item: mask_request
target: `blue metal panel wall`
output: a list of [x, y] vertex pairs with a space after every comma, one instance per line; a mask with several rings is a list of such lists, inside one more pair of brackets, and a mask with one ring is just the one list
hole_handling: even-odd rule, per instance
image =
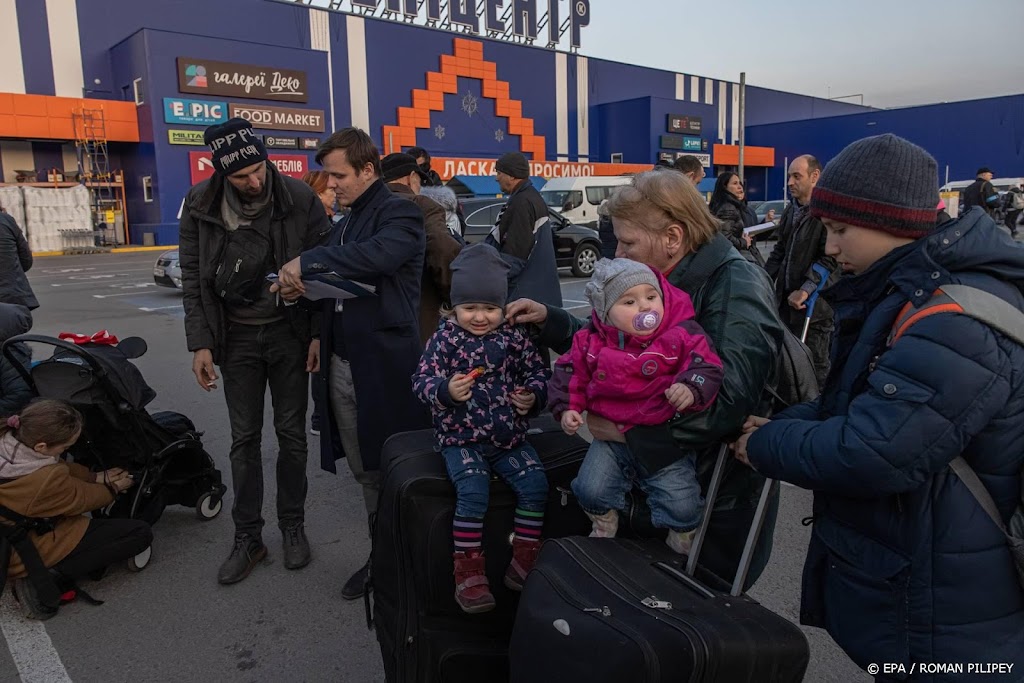
[[807, 119], [821, 118], [876, 111], [872, 108], [849, 103], [767, 89], [748, 85], [746, 89], [746, 126], [750, 126]]
[[619, 102], [610, 103], [590, 108], [593, 115], [591, 133], [592, 142], [591, 158], [605, 160], [613, 153], [623, 153], [624, 163], [652, 163], [650, 142], [643, 134], [643, 122], [650, 120], [651, 98], [640, 98]]
[[[77, 0], [80, 39], [82, 47], [84, 77], [91, 97], [117, 97], [117, 90], [112, 87], [112, 67], [109, 48], [144, 27], [186, 34], [210, 36], [209, 40], [234, 39], [285, 47], [310, 48], [310, 34], [308, 8], [287, 3], [259, 2], [252, 0], [176, 0], [172, 2], [129, 0]], [[43, 5], [42, 0], [19, 0], [19, 5], [26, 3]], [[264, 63], [259, 60], [250, 58], [249, 63]]]
[[[590, 126], [590, 159], [607, 160], [610, 153], [626, 150], [614, 149], [603, 146], [601, 137], [597, 131], [606, 127], [599, 125], [597, 108], [604, 104], [646, 97], [660, 97], [673, 98], [675, 93], [675, 75], [670, 72], [622, 64], [605, 60], [589, 59], [589, 100], [591, 121]], [[648, 156], [633, 163], [652, 163], [652, 158]], [[635, 130], [635, 122], [625, 130]], [[647, 120], [647, 113], [639, 120]]]
[[[784, 157], [792, 159], [801, 154], [812, 153], [825, 163], [851, 142], [868, 136], [889, 133], [900, 135], [927, 149], [938, 161], [940, 185], [945, 182], [947, 165], [950, 181], [972, 179], [978, 166], [991, 166], [1000, 177], [1024, 176], [1024, 95], [1004, 97], [910, 108], [813, 120], [750, 127], [747, 139], [749, 144], [776, 147], [777, 172], [782, 173]], [[782, 184], [773, 181], [769, 191], [770, 198], [779, 198]]]
[[21, 43], [22, 60], [26, 93], [42, 95], [55, 95], [55, 89], [52, 59], [45, 2], [41, 0], [16, 0], [18, 27]]
[[[160, 208], [163, 198], [161, 178], [158, 171], [154, 140], [154, 112], [162, 116], [162, 95], [154, 90], [147, 59], [147, 31], [139, 31], [113, 48], [110, 52], [113, 67], [111, 87], [123, 97], [127, 87], [128, 97], [134, 99], [133, 82], [138, 78], [142, 79], [144, 105], [138, 106], [140, 141], [139, 145], [125, 144], [118, 145], [121, 151], [122, 165], [113, 167], [123, 169], [130, 227], [145, 224], [157, 224], [161, 222]], [[141, 180], [145, 176], [152, 176], [154, 187], [154, 202], [145, 202]]]

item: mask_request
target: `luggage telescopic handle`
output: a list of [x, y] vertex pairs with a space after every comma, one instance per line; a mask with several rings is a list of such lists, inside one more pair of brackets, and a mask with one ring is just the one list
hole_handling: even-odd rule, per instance
[[[764, 484], [730, 592], [733, 597], [743, 594], [743, 587], [750, 570], [754, 549], [764, 524], [768, 504], [775, 481], [767, 478]], [[710, 523], [710, 519], [724, 473], [726, 460], [729, 456], [729, 445], [723, 443], [720, 448], [712, 478], [707, 492], [704, 515], [693, 540], [685, 572], [692, 577], [694, 576], [700, 555]]]

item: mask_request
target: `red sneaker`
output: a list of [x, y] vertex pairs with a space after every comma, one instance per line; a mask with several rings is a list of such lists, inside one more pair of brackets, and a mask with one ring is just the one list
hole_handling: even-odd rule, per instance
[[504, 583], [510, 590], [522, 591], [527, 576], [534, 566], [541, 547], [541, 542], [516, 538], [513, 541], [513, 558], [505, 574]]
[[469, 614], [481, 613], [491, 611], [495, 606], [495, 600], [489, 588], [488, 580], [485, 571], [485, 560], [481, 551], [471, 551], [467, 553], [461, 552], [454, 552], [455, 600], [463, 611]]

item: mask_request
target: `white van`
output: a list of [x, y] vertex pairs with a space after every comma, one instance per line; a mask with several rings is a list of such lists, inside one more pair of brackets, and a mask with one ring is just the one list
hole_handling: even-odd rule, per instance
[[604, 200], [608, 198], [614, 189], [632, 182], [632, 176], [611, 176], [605, 177], [591, 176], [572, 178], [555, 178], [548, 181], [540, 191], [541, 196], [550, 208], [560, 213], [571, 223], [582, 225], [596, 229], [598, 218], [597, 209]]
[[[1014, 187], [1019, 187], [1024, 179], [1011, 177], [1007, 178], [994, 178], [990, 181], [996, 191], [1002, 194]], [[965, 189], [974, 183], [975, 179], [970, 180], [956, 181], [947, 183], [940, 188], [940, 192], [958, 192], [962, 193]]]

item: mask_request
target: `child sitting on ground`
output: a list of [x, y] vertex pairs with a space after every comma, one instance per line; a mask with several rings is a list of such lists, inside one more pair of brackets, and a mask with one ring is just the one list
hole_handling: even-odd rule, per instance
[[[688, 295], [668, 283], [663, 276], [644, 264], [624, 259], [599, 260], [585, 292], [593, 308], [590, 324], [575, 334], [571, 351], [557, 361], [549, 392], [551, 409], [567, 434], [575, 434], [582, 425], [584, 410], [613, 422], [622, 434], [635, 425], [660, 425], [679, 413], [705, 410], [714, 401], [722, 380], [722, 365], [703, 329], [694, 321], [694, 308]], [[624, 441], [593, 440], [572, 489], [593, 523], [592, 537], [615, 537], [618, 525], [618, 511], [624, 508], [628, 491], [636, 484], [647, 494], [654, 526], [669, 529], [666, 542], [678, 554], [688, 553], [694, 532], [701, 519], [703, 501], [695, 470], [695, 452], [681, 452], [670, 464], [657, 469], [631, 452]]]
[[548, 487], [546, 475], [538, 454], [526, 440], [528, 418], [545, 406], [549, 371], [540, 353], [523, 329], [509, 324], [502, 313], [507, 299], [507, 265], [493, 247], [482, 243], [466, 247], [452, 262], [451, 302], [455, 309], [429, 341], [413, 381], [415, 394], [432, 408], [437, 445], [458, 495], [453, 527], [455, 599], [464, 612], [477, 613], [491, 610], [496, 605], [487, 580], [482, 549], [483, 521], [487, 509], [491, 471], [497, 472], [517, 495], [513, 557], [503, 582], [510, 589], [519, 591], [538, 554]]
[[[61, 457], [79, 438], [84, 423], [81, 414], [67, 402], [55, 400], [37, 400], [0, 423], [0, 505], [22, 516], [33, 518], [49, 518], [54, 527], [46, 533], [29, 532], [29, 536], [46, 568], [52, 568], [59, 578], [75, 580], [84, 578], [117, 562], [128, 559], [144, 551], [153, 542], [149, 524], [140, 520], [88, 518], [84, 514], [109, 505], [118, 494], [133, 485], [133, 477], [119, 467], [96, 473], [79, 464], [65, 462]], [[13, 591], [26, 617], [46, 620], [56, 613], [56, 605], [44, 605], [21, 557], [12, 552], [6, 576], [14, 581]], [[0, 523], [9, 524], [13, 521], [0, 514]]]

